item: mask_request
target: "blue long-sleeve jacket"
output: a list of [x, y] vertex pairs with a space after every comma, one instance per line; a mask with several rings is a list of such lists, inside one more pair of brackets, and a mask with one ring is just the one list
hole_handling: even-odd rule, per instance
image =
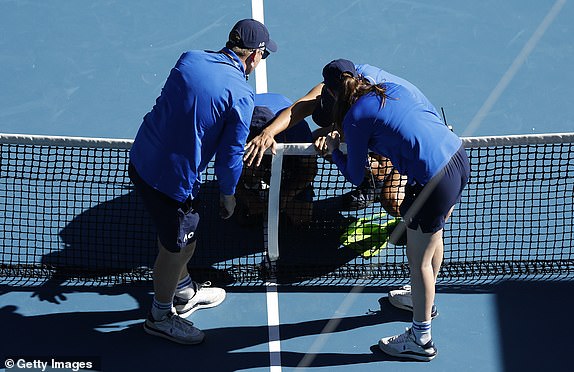
[[247, 81], [242, 63], [232, 51], [225, 48], [225, 53], [205, 51], [190, 51], [183, 54], [172, 70], [153, 109], [144, 117], [130, 152], [130, 160], [142, 178], [151, 186], [175, 200], [183, 202], [190, 196], [195, 197], [199, 190], [202, 173], [211, 159], [215, 156], [215, 171], [222, 194], [233, 195], [242, 170], [244, 147], [248, 134], [254, 106], [254, 93]]
[[347, 157], [339, 150], [333, 151], [333, 160], [347, 180], [356, 185], [360, 184], [363, 179], [365, 165], [369, 150], [389, 158], [400, 174], [407, 175], [410, 183], [415, 182], [424, 185], [444, 167], [461, 146], [462, 140], [448, 129], [427, 99], [421, 99], [418, 92], [398, 84], [390, 83], [382, 83], [388, 97], [383, 105], [380, 97], [372, 92], [360, 98], [350, 108], [343, 121], [343, 130], [347, 147]]
[[428, 99], [420, 90], [420, 89], [410, 82], [405, 79], [390, 73], [377, 67], [366, 64], [359, 64], [354, 66], [358, 73], [368, 80], [371, 84], [394, 83], [402, 86], [407, 89], [413, 97], [422, 104], [426, 106], [427, 110], [433, 113], [439, 118], [439, 113]]

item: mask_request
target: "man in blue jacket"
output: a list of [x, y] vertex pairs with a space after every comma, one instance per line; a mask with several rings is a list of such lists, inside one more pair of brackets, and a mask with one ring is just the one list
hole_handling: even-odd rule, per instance
[[187, 270], [187, 264], [194, 252], [197, 238], [195, 234], [199, 219], [195, 204], [204, 170], [215, 155], [215, 172], [220, 186], [220, 214], [225, 220], [232, 215], [236, 204], [234, 194], [242, 169], [244, 148], [254, 107], [254, 92], [246, 81], [248, 76], [269, 53], [277, 51], [277, 45], [270, 39], [268, 30], [263, 24], [252, 19], [245, 19], [238, 22], [232, 29], [225, 47], [219, 51], [190, 51], [183, 53], [172, 70], [153, 109], [145, 116], [130, 152], [129, 175], [157, 227], [159, 252], [154, 267], [154, 297], [152, 307], [144, 326], [145, 332], [184, 344], [196, 344], [203, 341], [204, 333], [184, 318], [197, 309], [216, 306], [225, 299], [225, 290], [209, 286], [209, 282], [201, 284], [192, 281]]
[[[316, 156], [312, 156], [286, 156], [283, 161], [281, 184], [280, 211], [287, 217], [289, 222], [298, 225], [311, 221], [313, 203], [313, 181], [317, 172]], [[245, 166], [236, 193], [240, 210], [239, 223], [249, 225], [260, 222], [268, 208], [268, 193], [271, 174], [271, 158], [267, 155], [259, 167]], [[264, 93], [255, 95], [255, 107], [248, 140], [256, 136], [284, 109], [293, 103], [285, 96], [275, 93]], [[314, 137], [307, 121], [303, 120], [290, 128], [277, 135], [275, 139], [279, 143], [311, 143]]]

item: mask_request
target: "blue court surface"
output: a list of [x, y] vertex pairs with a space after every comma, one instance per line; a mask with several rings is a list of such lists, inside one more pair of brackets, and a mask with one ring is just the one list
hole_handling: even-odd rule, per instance
[[[321, 67], [337, 57], [377, 66], [415, 83], [437, 107], [444, 108], [448, 122], [460, 136], [482, 136], [574, 132], [574, 72], [574, 2], [566, 0], [530, 1], [452, 1], [330, 0], [192, 1], [0, 0], [0, 132], [49, 135], [133, 139], [144, 115], [151, 108], [173, 64], [185, 49], [221, 49], [234, 22], [263, 10], [265, 22], [280, 48], [250, 80], [255, 87], [296, 99], [321, 80]], [[204, 344], [187, 347], [145, 334], [141, 326], [152, 301], [151, 284], [105, 286], [57, 283], [15, 282], [3, 277], [0, 286], [1, 362], [7, 370], [26, 370], [17, 366], [10, 369], [7, 361], [59, 358], [95, 360], [102, 371], [289, 371], [293, 370], [350, 371], [569, 371], [574, 368], [571, 356], [574, 330], [570, 309], [574, 308], [574, 284], [570, 278], [538, 281], [515, 280], [438, 286], [436, 301], [440, 315], [433, 323], [433, 337], [440, 353], [430, 364], [387, 357], [377, 347], [378, 338], [400, 333], [410, 325], [411, 314], [389, 305], [386, 292], [402, 283], [365, 287], [317, 285], [309, 286], [230, 286], [226, 301], [217, 308], [198, 311], [189, 318], [207, 334]]]

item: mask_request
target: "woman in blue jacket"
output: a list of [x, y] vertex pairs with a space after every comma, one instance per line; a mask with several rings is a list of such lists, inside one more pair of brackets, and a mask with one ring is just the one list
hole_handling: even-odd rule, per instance
[[[427, 99], [421, 94], [414, 94], [413, 90], [396, 83], [373, 84], [358, 74], [353, 63], [346, 60], [334, 60], [323, 68], [324, 83], [323, 92], [333, 98], [333, 120], [335, 124], [335, 131], [314, 141], [318, 151], [325, 155], [329, 154], [347, 180], [357, 185], [363, 180], [365, 164], [369, 151], [387, 157], [401, 174], [407, 176], [406, 196], [399, 209], [407, 226], [407, 254], [411, 276], [411, 289], [413, 317], [412, 327], [400, 335], [382, 338], [379, 342], [380, 349], [390, 355], [428, 361], [436, 357], [437, 351], [431, 336], [431, 325], [435, 292], [435, 282], [443, 257], [443, 228], [468, 181], [470, 170], [468, 159], [461, 141], [441, 120], [439, 115]], [[343, 133], [347, 147], [347, 156], [339, 150], [339, 133]]]

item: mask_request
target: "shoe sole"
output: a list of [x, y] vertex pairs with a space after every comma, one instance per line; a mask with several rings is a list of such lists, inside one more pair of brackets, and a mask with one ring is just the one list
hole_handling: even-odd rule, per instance
[[394, 349], [390, 348], [387, 349], [387, 345], [380, 340], [378, 344], [380, 350], [385, 353], [392, 356], [403, 358], [414, 359], [420, 361], [430, 361], [435, 358], [438, 353], [437, 351], [432, 355], [424, 355], [418, 354], [413, 352], [405, 353], [396, 352]]
[[172, 336], [163, 332], [164, 331], [157, 330], [152, 328], [147, 325], [147, 321], [146, 323], [145, 321], [143, 326], [146, 333], [156, 336], [161, 337], [180, 344], [191, 345], [193, 345], [198, 344], [203, 342], [205, 336], [202, 331], [201, 336], [201, 337], [196, 340], [182, 340], [175, 338]]
[[[392, 296], [388, 296], [389, 303], [395, 307], [400, 308], [398, 309], [406, 310], [412, 312], [413, 312], [413, 308], [409, 306], [404, 304], [397, 300]], [[431, 315], [431, 319], [435, 319], [439, 314], [435, 306], [435, 310]]]
[[365, 204], [344, 205], [340, 208], [344, 211], [358, 211], [370, 207], [373, 203], [368, 204], [364, 203]]
[[226, 294], [225, 292], [221, 299], [218, 300], [214, 302], [207, 304], [199, 304], [188, 309], [182, 308], [184, 309], [179, 309], [176, 307], [174, 307], [176, 312], [180, 317], [185, 318], [189, 317], [191, 314], [198, 310], [203, 309], [215, 307], [222, 303], [225, 299], [226, 298]]

